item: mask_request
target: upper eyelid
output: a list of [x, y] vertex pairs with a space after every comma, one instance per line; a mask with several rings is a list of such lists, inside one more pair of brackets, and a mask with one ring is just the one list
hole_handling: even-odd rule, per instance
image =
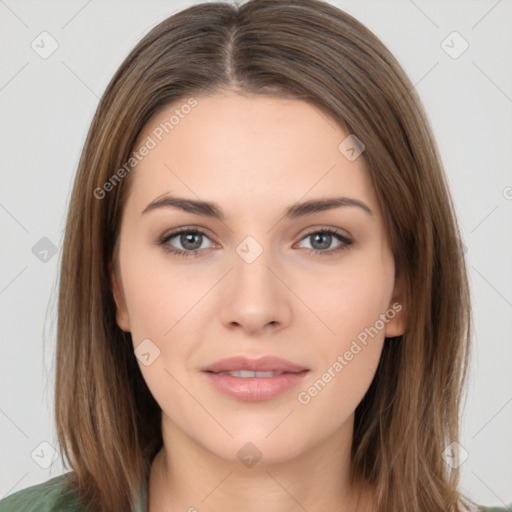
[[173, 238], [183, 233], [193, 232], [194, 233], [198, 233], [208, 237], [210, 239], [212, 239], [207, 230], [200, 228], [184, 226], [184, 227], [177, 228], [168, 232], [168, 233], [164, 234], [159, 238], [162, 240], [168, 240]]

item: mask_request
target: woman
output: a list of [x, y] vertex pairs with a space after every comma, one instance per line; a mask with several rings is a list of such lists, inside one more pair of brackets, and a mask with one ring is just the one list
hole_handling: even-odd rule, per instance
[[60, 447], [73, 471], [11, 495], [0, 503], [5, 511], [45, 505], [45, 510], [149, 510], [285, 510], [454, 512], [478, 506], [459, 491], [459, 409], [469, 358], [470, 308], [465, 263], [459, 248], [459, 231], [438, 151], [421, 104], [403, 70], [382, 43], [356, 20], [331, 5], [314, 0], [253, 0], [239, 6], [209, 2], [185, 9], [160, 23], [135, 47], [116, 73], [100, 101], [79, 164], [68, 215], [60, 281], [55, 410]]

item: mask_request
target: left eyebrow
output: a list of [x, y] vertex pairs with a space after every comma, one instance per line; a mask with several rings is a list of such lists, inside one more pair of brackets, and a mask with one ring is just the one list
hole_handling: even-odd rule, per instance
[[320, 199], [307, 201], [302, 203], [299, 203], [288, 208], [285, 212], [284, 216], [288, 218], [296, 218], [336, 208], [349, 206], [358, 207], [370, 215], [373, 215], [372, 210], [363, 202], [353, 198], [343, 197], [336, 197], [334, 198]]
[[[145, 214], [156, 209], [166, 207], [176, 208], [195, 214], [215, 218], [222, 221], [225, 220], [225, 214], [220, 206], [212, 202], [165, 195], [157, 198], [145, 207], [141, 214]], [[316, 199], [293, 205], [287, 208], [284, 213], [284, 217], [293, 219], [336, 208], [343, 207], [358, 207], [370, 215], [373, 215], [372, 210], [363, 202], [353, 198], [343, 197], [336, 197], [324, 199]]]

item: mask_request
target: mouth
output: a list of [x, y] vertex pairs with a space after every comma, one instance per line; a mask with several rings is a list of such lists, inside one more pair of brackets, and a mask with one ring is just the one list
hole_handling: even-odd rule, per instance
[[243, 378], [265, 378], [278, 376], [289, 372], [277, 371], [262, 371], [240, 370], [234, 370], [236, 371], [214, 372], [210, 372], [219, 375], [231, 375], [232, 377]]
[[221, 360], [203, 369], [202, 372], [214, 389], [226, 396], [241, 401], [252, 402], [270, 400], [297, 386], [310, 373], [309, 369], [286, 360], [270, 356], [257, 359], [251, 359], [245, 356], [239, 356]]
[[[286, 372], [295, 373], [309, 369], [306, 367], [276, 356], [263, 356], [255, 359], [244, 355], [239, 355], [219, 360], [203, 368], [202, 370], [212, 372], [217, 374], [222, 373], [236, 372], [275, 373], [282, 373]], [[255, 375], [245, 374], [240, 377], [253, 377]]]

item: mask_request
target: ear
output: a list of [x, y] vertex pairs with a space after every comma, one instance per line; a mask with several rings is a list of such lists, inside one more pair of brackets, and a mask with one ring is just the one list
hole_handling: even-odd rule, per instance
[[385, 332], [385, 338], [400, 336], [405, 332], [407, 321], [407, 310], [405, 302], [405, 280], [402, 274], [395, 276], [395, 283], [391, 301], [390, 302], [386, 315], [389, 320], [386, 325]]
[[130, 332], [130, 325], [128, 311], [126, 306], [126, 302], [124, 298], [124, 293], [122, 289], [122, 285], [121, 280], [117, 273], [117, 269], [111, 269], [111, 278], [113, 295], [116, 306], [116, 321], [118, 325], [122, 330], [126, 332]]

